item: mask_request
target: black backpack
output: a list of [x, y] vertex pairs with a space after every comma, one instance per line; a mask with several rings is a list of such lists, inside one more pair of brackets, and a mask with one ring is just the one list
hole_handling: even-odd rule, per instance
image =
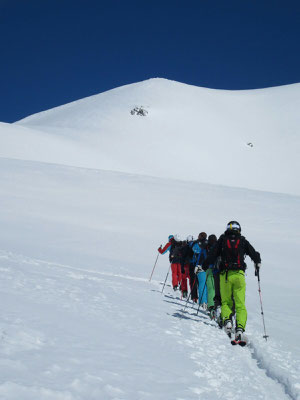
[[175, 242], [175, 240], [171, 247], [169, 257], [170, 262], [172, 263], [173, 260], [176, 259], [180, 258], [182, 256], [181, 251], [181, 242]]
[[229, 270], [245, 270], [246, 266], [244, 259], [245, 258], [244, 247], [245, 237], [241, 236], [230, 235], [230, 236], [225, 235], [223, 241], [222, 253], [221, 257], [222, 259], [222, 269]]
[[183, 255], [183, 247], [181, 243], [179, 243], [174, 249], [172, 254], [174, 258], [181, 258]]

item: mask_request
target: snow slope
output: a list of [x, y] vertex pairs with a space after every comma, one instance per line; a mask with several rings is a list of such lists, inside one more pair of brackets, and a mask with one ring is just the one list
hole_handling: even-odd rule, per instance
[[[298, 344], [300, 321], [299, 311], [299, 277], [296, 261], [299, 245], [299, 197], [212, 185], [53, 165], [43, 163], [1, 159], [0, 164], [0, 244], [0, 300], [2, 305], [0, 316], [0, 399], [49, 400], [168, 399], [300, 399], [300, 353]], [[232, 347], [224, 333], [216, 328], [202, 311], [197, 315], [190, 305], [182, 318], [183, 302], [174, 296], [169, 287], [161, 294], [161, 284], [168, 270], [167, 257], [160, 257], [152, 284], [148, 281], [158, 246], [170, 233], [195, 234], [204, 229], [209, 233], [222, 234], [225, 223], [233, 217], [239, 220], [248, 238], [262, 254], [263, 264], [261, 276], [264, 306], [269, 342], [264, 342], [256, 281], [250, 261], [247, 279], [248, 334], [251, 342], [250, 348]]]
[[[300, 281], [297, 263], [300, 240], [299, 153], [298, 116], [300, 85], [252, 91], [233, 92], [204, 89], [160, 79], [155, 79], [120, 88], [29, 117], [14, 124], [0, 124], [0, 400], [131, 400], [300, 399], [299, 298]], [[151, 284], [149, 278], [160, 244], [164, 244], [168, 234], [196, 235], [201, 231], [221, 235], [228, 221], [234, 219], [241, 223], [243, 232], [262, 256], [261, 282], [268, 340], [264, 342], [257, 283], [252, 264], [248, 262], [247, 283], [248, 335], [251, 343], [248, 348], [232, 347], [227, 338], [202, 311], [198, 315], [190, 303], [183, 315], [183, 303], [167, 286], [163, 295], [161, 288], [169, 267], [167, 256], [160, 256]], [[150, 111], [146, 117], [131, 115], [130, 109], [143, 104]]]
[[[266, 89], [246, 91], [226, 91], [201, 88], [163, 79], [151, 79], [146, 81], [125, 86], [34, 115], [24, 119], [13, 125], [14, 128], [25, 127], [46, 132], [33, 142], [38, 148], [33, 157], [31, 149], [23, 151], [8, 143], [8, 139], [23, 146], [33, 134], [26, 131], [0, 129], [0, 156], [56, 163], [62, 146], [69, 146], [69, 150], [62, 163], [68, 165], [127, 172], [154, 176], [221, 184], [247, 188], [294, 194], [300, 194], [300, 188], [298, 184], [300, 167], [299, 154], [300, 143], [299, 134], [300, 116], [298, 111], [300, 106], [300, 84]], [[129, 114], [133, 107], [143, 105], [150, 113], [145, 117]], [[53, 143], [47, 146], [50, 137], [54, 138]], [[247, 144], [252, 142], [253, 148]]]

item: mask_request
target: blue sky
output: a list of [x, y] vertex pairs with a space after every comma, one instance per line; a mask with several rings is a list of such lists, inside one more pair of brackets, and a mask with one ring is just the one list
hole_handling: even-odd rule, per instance
[[300, 82], [300, 1], [241, 0], [237, 1], [213, 0], [132, 1], [58, 0], [0, 0], [0, 49], [1, 53], [0, 74], [0, 122], [12, 122], [31, 114], [123, 85], [155, 77], [161, 77], [199, 86], [224, 89], [251, 89]]

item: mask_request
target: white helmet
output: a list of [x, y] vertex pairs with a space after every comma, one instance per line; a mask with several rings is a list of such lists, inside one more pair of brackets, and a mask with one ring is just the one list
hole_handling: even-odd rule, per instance
[[188, 243], [189, 242], [192, 242], [193, 240], [193, 236], [192, 235], [188, 235], [186, 239]]
[[181, 240], [180, 235], [176, 234], [175, 236], [174, 234], [174, 239], [178, 242]]

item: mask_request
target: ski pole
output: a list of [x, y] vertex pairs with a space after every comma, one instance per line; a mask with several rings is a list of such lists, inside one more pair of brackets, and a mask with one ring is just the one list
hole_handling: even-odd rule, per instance
[[161, 293], [163, 293], [165, 285], [166, 285], [166, 282], [168, 278], [169, 273], [171, 268], [171, 264], [170, 264], [166, 277], [164, 283]]
[[158, 259], [160, 253], [158, 251], [158, 254], [156, 258], [156, 261], [155, 261], [153, 269], [150, 277], [149, 282], [151, 282], [152, 277], [157, 263]]
[[199, 301], [199, 305], [197, 311], [197, 316], [200, 308], [200, 307], [203, 296], [205, 290], [208, 277], [208, 274], [206, 274], [206, 278], [204, 286], [201, 297]]
[[268, 336], [269, 337], [266, 333], [266, 329], [265, 324], [264, 315], [262, 301], [261, 289], [260, 285], [260, 281], [259, 268], [255, 268], [255, 275], [257, 276], [258, 280], [258, 289], [260, 300], [261, 309], [262, 321], [263, 319], [264, 334], [263, 338], [267, 341]]

